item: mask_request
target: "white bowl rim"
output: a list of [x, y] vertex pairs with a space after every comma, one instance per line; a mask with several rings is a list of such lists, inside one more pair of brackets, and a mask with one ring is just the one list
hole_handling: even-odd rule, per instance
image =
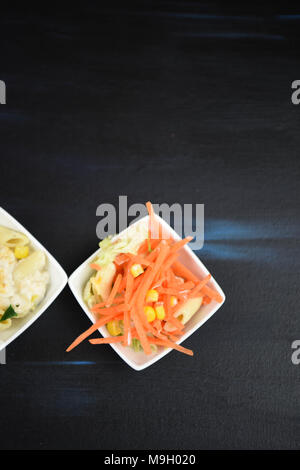
[[[80, 293], [73, 284], [80, 271], [83, 269], [94, 259], [100, 248], [98, 248], [95, 252], [86, 259], [82, 264], [78, 266], [70, 276], [68, 282], [70, 288], [77, 301], [91, 321], [95, 324], [95, 319], [82, 297], [82, 289]], [[168, 348], [155, 355], [143, 364], [137, 364], [127, 357], [122, 352], [118, 350], [115, 344], [109, 344], [125, 362], [136, 371], [141, 371], [155, 363], [173, 350], [172, 348]], [[222, 303], [217, 303], [210, 313], [181, 337], [177, 344], [181, 344], [186, 339], [190, 336], [208, 320], [222, 306], [226, 299], [224, 292], [216, 281], [212, 275], [210, 282], [223, 298]], [[161, 217], [156, 214], [155, 216], [160, 222], [170, 233], [175, 240], [180, 240], [181, 238], [168, 223], [164, 221]], [[209, 272], [200, 259], [196, 256], [187, 244], [183, 248], [208, 275]], [[144, 221], [150, 217], [146, 215], [128, 226], [128, 227], [112, 238], [122, 237], [131, 227]], [[103, 337], [109, 336], [103, 327], [98, 330]]]
[[19, 231], [25, 234], [33, 245], [43, 250], [47, 257], [49, 263], [61, 274], [62, 280], [59, 287], [55, 291], [49, 298], [46, 303], [45, 302], [41, 308], [37, 307], [31, 319], [27, 322], [8, 339], [0, 342], [0, 351], [5, 348], [16, 339], [36, 321], [54, 301], [65, 287], [68, 281], [68, 277], [66, 273], [62, 267], [49, 251], [16, 219], [8, 212], [4, 208], [0, 206], [0, 215], [3, 214], [6, 218], [10, 220], [14, 226], [14, 229]]

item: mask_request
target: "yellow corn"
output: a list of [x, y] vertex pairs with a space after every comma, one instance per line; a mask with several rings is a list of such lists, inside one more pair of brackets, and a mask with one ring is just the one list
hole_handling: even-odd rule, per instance
[[16, 258], [18, 259], [22, 259], [27, 257], [29, 253], [29, 247], [27, 246], [16, 246], [14, 252]]
[[156, 315], [159, 320], [163, 320], [165, 317], [165, 311], [163, 303], [156, 303], [155, 305], [155, 309]]
[[117, 336], [121, 334], [121, 330], [120, 325], [118, 320], [113, 320], [109, 322], [106, 325], [108, 331], [111, 336]]
[[151, 306], [144, 306], [144, 311], [147, 318], [147, 320], [149, 323], [155, 320], [156, 316], [155, 311]]
[[131, 273], [135, 278], [144, 272], [144, 271], [141, 265], [139, 264], [134, 264], [133, 266], [132, 264], [131, 270], [130, 268]]
[[146, 302], [154, 302], [158, 301], [159, 295], [158, 291], [154, 289], [149, 289], [146, 296]]
[[177, 297], [173, 296], [171, 296], [170, 299], [170, 303], [171, 307], [173, 307], [177, 305], [178, 301]]

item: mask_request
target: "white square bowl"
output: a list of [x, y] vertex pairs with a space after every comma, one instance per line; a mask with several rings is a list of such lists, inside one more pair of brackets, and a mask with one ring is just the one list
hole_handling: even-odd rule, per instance
[[[96, 255], [99, 251], [99, 249], [94, 253], [73, 272], [68, 281], [70, 288], [81, 307], [92, 322], [95, 323], [95, 318], [83, 299], [83, 289], [86, 283], [94, 271], [90, 267], [90, 263], [95, 259]], [[159, 348], [159, 352], [147, 355], [143, 352], [135, 352], [131, 347], [125, 347], [120, 344], [109, 344], [125, 362], [131, 367], [137, 371], [145, 369], [169, 353], [172, 349]], [[220, 293], [223, 298], [222, 304], [212, 300], [210, 304], [201, 306], [198, 311], [185, 326], [185, 333], [178, 342], [179, 345], [205, 323], [221, 306], [225, 300], [225, 296], [222, 290], [212, 276], [208, 285]], [[205, 266], [186, 244], [180, 254], [179, 260], [195, 274], [201, 278], [205, 276], [209, 273]], [[178, 234], [160, 217], [156, 216], [162, 225], [165, 232], [169, 234], [174, 240], [180, 240]], [[124, 237], [128, 235], [128, 231], [137, 224], [148, 224], [148, 216], [146, 216], [136, 222], [115, 237]], [[101, 327], [99, 330], [103, 337], [109, 336], [106, 327]]]
[[12, 324], [10, 328], [0, 332], [0, 351], [8, 345], [24, 332], [27, 328], [37, 320], [41, 315], [52, 303], [66, 285], [68, 278], [64, 270], [51, 254], [44, 248], [42, 244], [37, 241], [23, 226], [8, 213], [4, 209], [0, 207], [0, 225], [21, 232], [27, 236], [33, 248], [41, 250], [46, 254], [50, 279], [45, 296], [41, 303], [34, 310], [34, 311], [19, 319], [13, 319]]

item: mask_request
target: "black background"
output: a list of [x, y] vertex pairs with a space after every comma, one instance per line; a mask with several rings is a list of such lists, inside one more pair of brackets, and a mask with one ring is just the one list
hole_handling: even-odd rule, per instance
[[93, 347], [87, 343], [67, 355], [65, 348], [90, 323], [67, 287], [38, 321], [7, 349], [7, 364], [0, 367], [1, 448], [8, 449], [192, 449], [253, 449], [298, 448], [300, 435], [299, 368], [291, 363], [291, 342], [300, 338], [299, 296], [296, 285], [299, 278], [299, 135], [300, 107], [291, 103], [291, 82], [300, 78], [299, 37], [299, 11], [254, 3], [242, 7], [230, 2], [225, 9], [220, 2], [164, 1], [99, 5], [92, 1], [66, 8], [52, 3], [48, 11], [12, 9], [0, 17], [1, 79], [7, 83], [7, 104], [0, 107], [0, 204], [30, 230], [58, 260], [69, 274], [96, 249], [96, 207], [105, 201], [117, 205], [119, 195], [128, 195], [128, 202], [205, 203], [205, 246], [198, 254], [225, 291], [228, 300], [211, 320], [184, 343], [195, 351], [194, 359], [174, 352], [143, 372], [134, 372], [108, 346]]

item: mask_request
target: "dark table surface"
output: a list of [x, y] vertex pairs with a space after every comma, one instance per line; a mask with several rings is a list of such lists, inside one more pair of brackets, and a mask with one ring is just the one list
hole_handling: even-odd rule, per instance
[[299, 136], [300, 108], [291, 103], [291, 82], [300, 77], [299, 17], [284, 15], [285, 9], [270, 11], [258, 2], [256, 8], [237, 10], [233, 3], [226, 11], [216, 2], [210, 5], [197, 2], [148, 2], [103, 8], [84, 1], [84, 6], [47, 11], [12, 10], [1, 16], [1, 77], [7, 85], [7, 104], [0, 107], [0, 203], [47, 247], [69, 274], [98, 247], [96, 207], [105, 201], [117, 205], [119, 195], [128, 195], [128, 202], [205, 203], [205, 245], [198, 254], [224, 289], [228, 300], [215, 316], [184, 343], [195, 351], [194, 359], [174, 352], [145, 371], [135, 373], [108, 346], [93, 347], [87, 343], [67, 355], [64, 348], [90, 323], [67, 287], [39, 320], [7, 348], [7, 364], [0, 367], [1, 449], [60, 449], [182, 449], [299, 448], [300, 424], [299, 368], [291, 363], [291, 343], [300, 337], [299, 292]]

